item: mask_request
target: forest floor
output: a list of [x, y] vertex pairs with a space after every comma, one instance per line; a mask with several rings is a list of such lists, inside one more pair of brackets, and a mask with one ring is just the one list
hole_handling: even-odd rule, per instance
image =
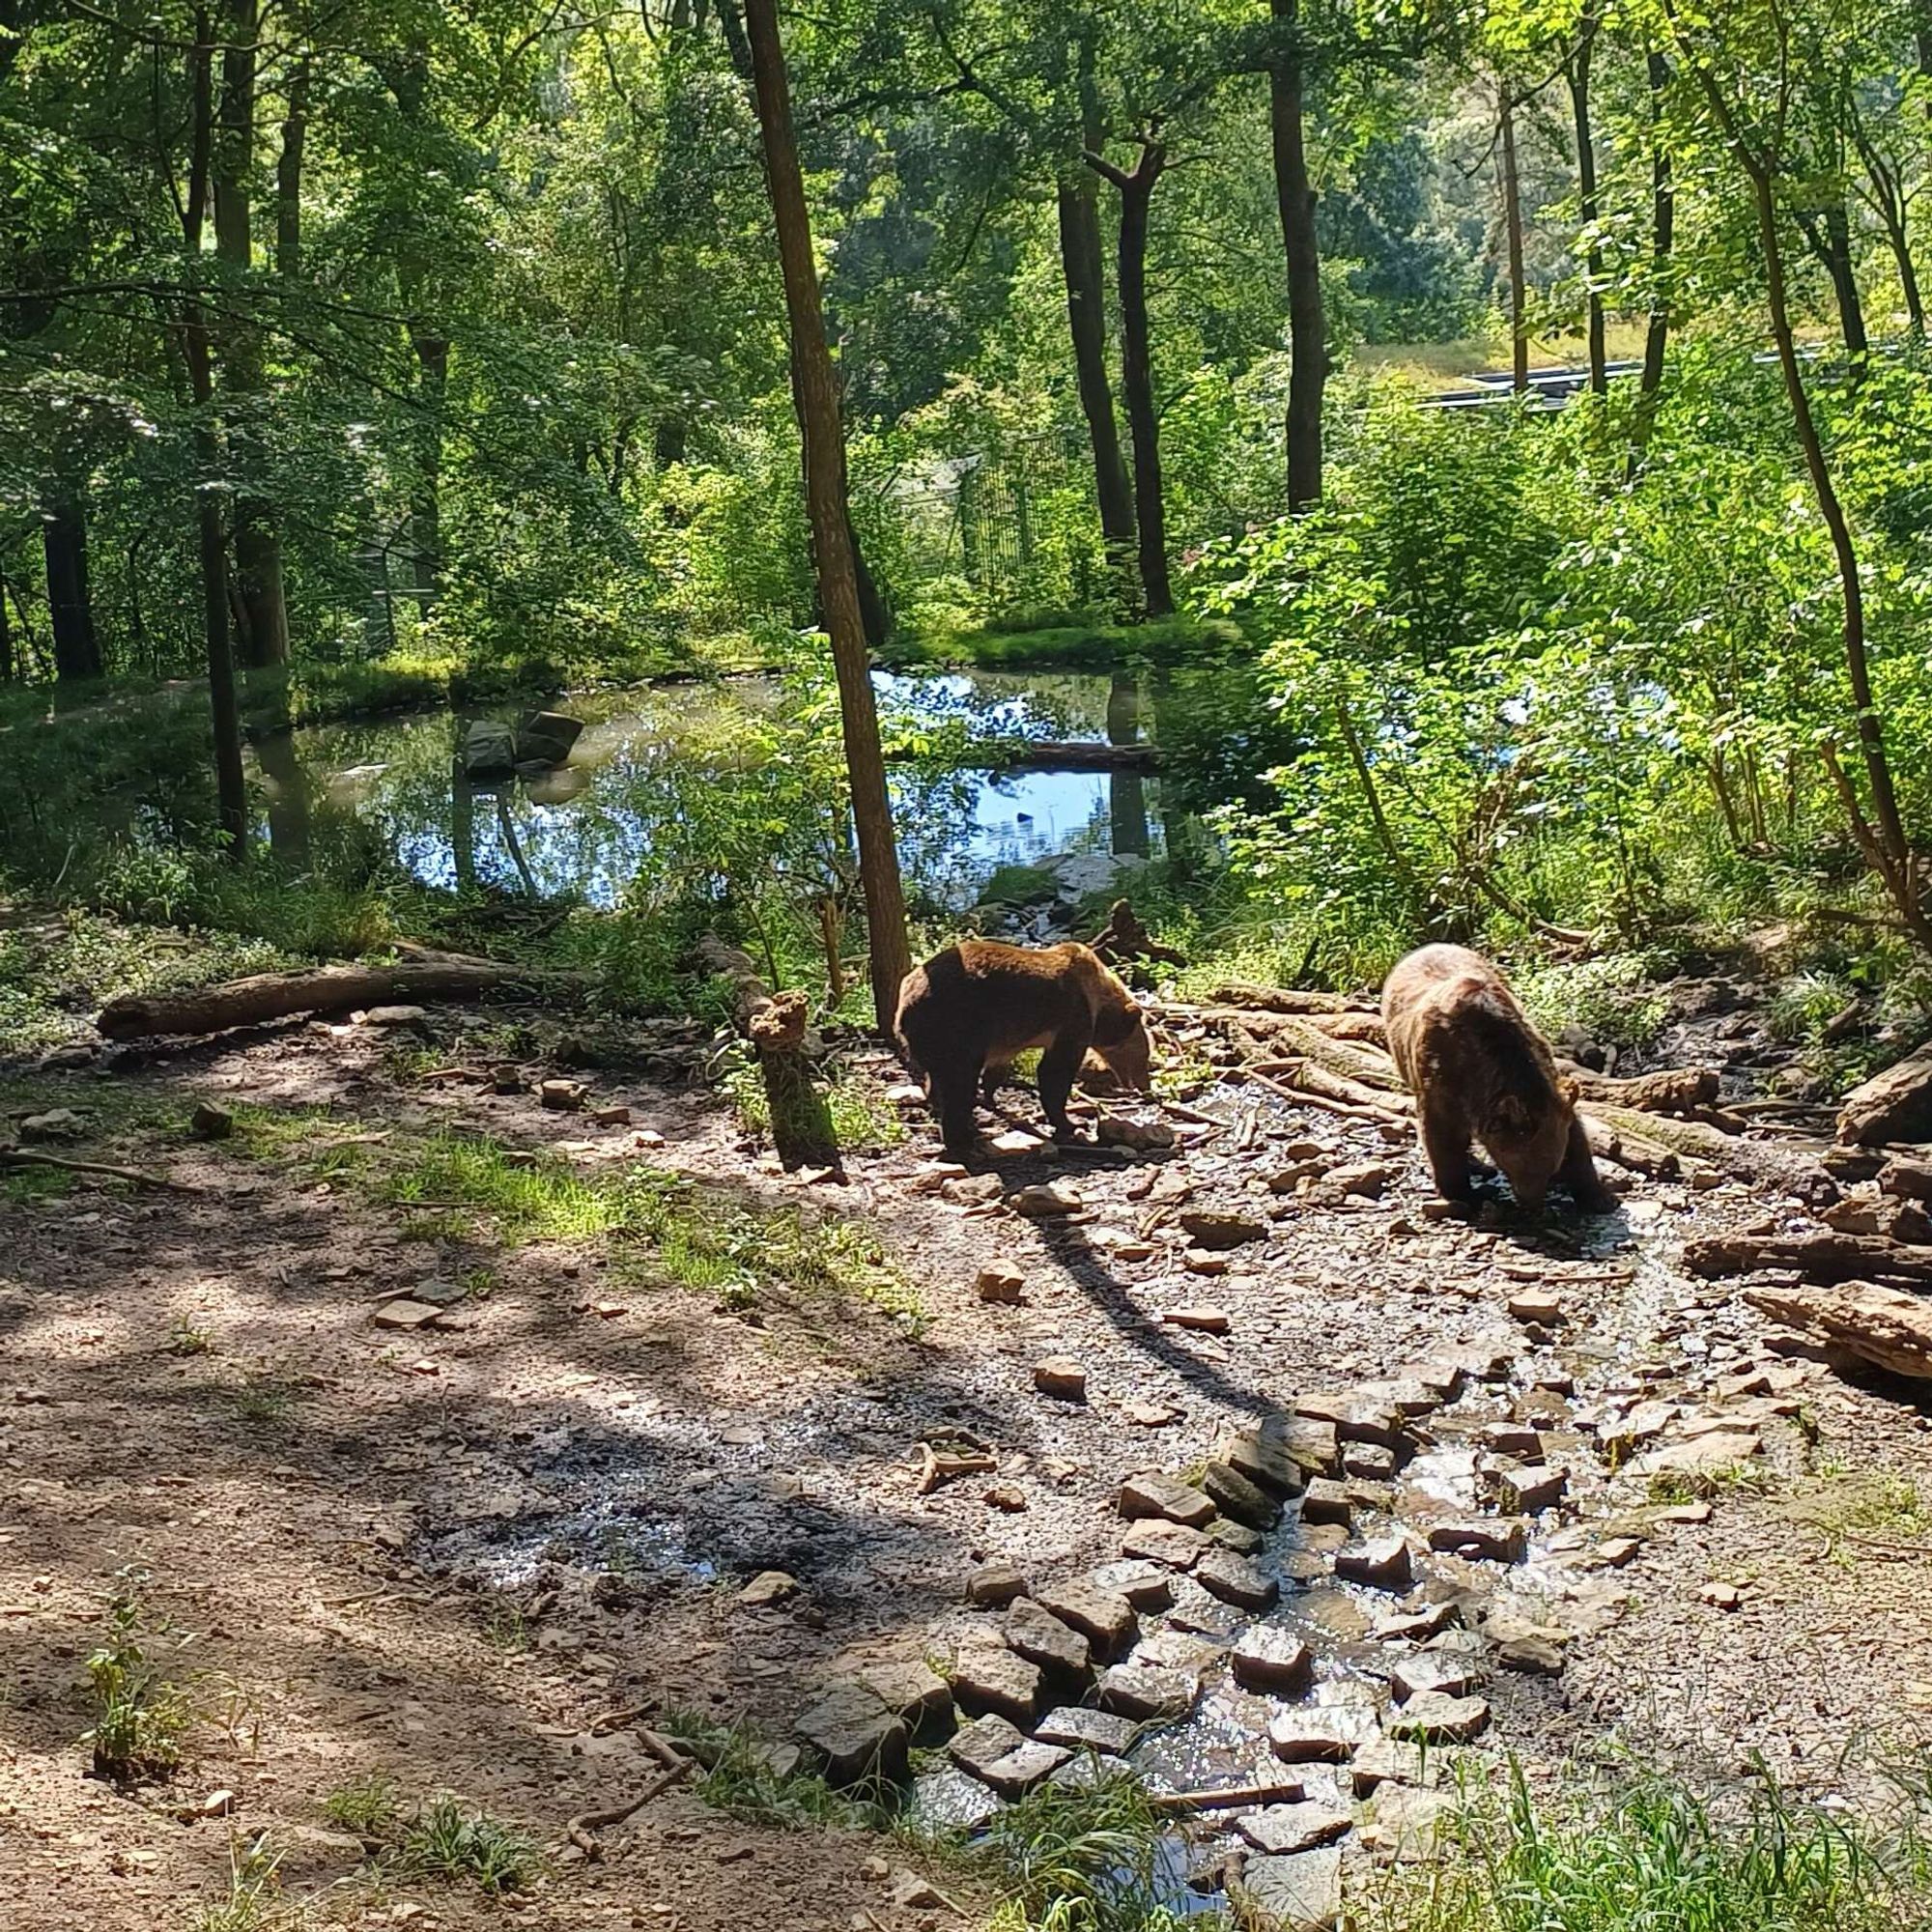
[[[530, 1089], [573, 1056], [541, 1013], [440, 1009], [413, 1026], [290, 1022], [156, 1053], [75, 1044], [6, 1074], [0, 1104], [68, 1155], [150, 1169], [192, 1193], [15, 1172], [0, 1197], [0, 1457], [11, 1475], [0, 1534], [0, 1925], [114, 1932], [194, 1926], [262, 1833], [315, 1924], [909, 1931], [980, 1920], [981, 1879], [892, 1838], [733, 1816], [671, 1788], [582, 1858], [565, 1821], [638, 1795], [658, 1772], [637, 1730], [728, 1721], [782, 1741], [818, 1685], [883, 1658], [974, 1671], [1001, 1620], [967, 1601], [977, 1571], [1011, 1564], [1041, 1593], [1122, 1559], [1122, 1481], [1138, 1470], [1196, 1474], [1232, 1428], [1348, 1391], [1338, 1528], [1290, 1519], [1212, 1594], [1178, 1576], [1167, 1611], [1145, 1610], [1134, 1659], [1202, 1687], [1194, 1718], [1135, 1752], [1153, 1783], [1236, 1783], [1270, 1764], [1269, 1719], [1337, 1706], [1375, 1716], [1425, 1633], [1387, 1634], [1389, 1615], [1445, 1604], [1437, 1650], [1484, 1704], [1478, 1766], [1514, 1759], [1549, 1790], [1605, 1763], [1658, 1764], [1707, 1789], [1735, 1789], [1759, 1756], [1790, 1793], [1879, 1808], [1890, 1768], [1932, 1742], [1932, 1494], [1922, 1486], [1932, 1413], [1902, 1385], [1848, 1378], [1677, 1259], [1690, 1236], [1809, 1217], [1769, 1189], [1631, 1179], [1621, 1214], [1591, 1222], [1435, 1219], [1419, 1156], [1377, 1126], [1221, 1085], [1196, 1094], [1173, 1150], [1050, 1149], [1015, 1135], [987, 1184], [948, 1179], [920, 1111], [837, 1180], [785, 1178], [711, 1087], [670, 1076], [696, 1036], [662, 1028], [659, 1075], [592, 1072], [585, 1111], [546, 1111]], [[90, 1775], [88, 1672], [118, 1591], [151, 1667], [187, 1693], [180, 1769], [124, 1789]], [[386, 1789], [402, 1808], [451, 1792], [544, 1849], [541, 1869], [501, 1899], [369, 1852]], [[1516, 1565], [1428, 1549], [1432, 1523], [1476, 1517], [1478, 1476], [1505, 1455], [1569, 1478]], [[1316, 1682], [1285, 1701], [1233, 1684], [1227, 1655], [1253, 1622], [1226, 1595], [1272, 1582], [1286, 1594], [1263, 1618], [1311, 1642]], [[1299, 1764], [1311, 1798], [1355, 1818], [1341, 1864], [1353, 1887], [1399, 1846], [1343, 1768]], [[1395, 1534], [1413, 1586], [1381, 1590], [1334, 1577], [1336, 1545]], [[1259, 1237], [1205, 1257], [1177, 1223], [1197, 1210], [1257, 1221]], [[983, 1452], [992, 1464], [923, 1491], [922, 1447]], [[415, 1330], [381, 1325], [385, 1299], [415, 1289], [441, 1312]], [[1044, 1219], [1014, 1212], [1009, 1190], [1048, 1180], [1073, 1196]], [[862, 1056], [851, 1080], [884, 1117], [895, 1067]], [[1077, 1363], [1083, 1401], [1040, 1392], [1037, 1364]], [[1022, 1281], [1017, 1301], [982, 1300], [980, 1271], [1004, 1261]], [[1438, 1400], [1388, 1418], [1411, 1364]], [[925, 1761], [935, 1807], [978, 1788]], [[1689, 1016], [1665, 1051], [1696, 1059], [1714, 1044]], [[189, 1133], [199, 1102], [233, 1115], [225, 1139]], [[519, 1092], [474, 1076], [520, 1059]], [[1734, 1013], [1724, 1050], [1763, 1043]]]

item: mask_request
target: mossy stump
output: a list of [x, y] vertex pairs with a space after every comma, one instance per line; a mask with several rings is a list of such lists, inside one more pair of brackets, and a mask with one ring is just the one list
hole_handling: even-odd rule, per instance
[[788, 1170], [804, 1167], [838, 1167], [839, 1153], [828, 1106], [815, 1083], [804, 1044], [809, 1009], [808, 998], [800, 991], [780, 992], [749, 1020], [748, 1031], [757, 1055], [768, 1101], [774, 1144], [783, 1166]]

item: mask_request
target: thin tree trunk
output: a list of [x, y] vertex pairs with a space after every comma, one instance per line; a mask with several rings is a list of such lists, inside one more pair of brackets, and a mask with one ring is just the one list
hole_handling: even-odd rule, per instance
[[295, 282], [301, 269], [301, 221], [300, 209], [310, 81], [309, 66], [304, 60], [290, 78], [286, 114], [281, 127], [281, 147], [277, 165], [275, 271], [284, 284]]
[[1500, 161], [1509, 284], [1513, 392], [1521, 397], [1529, 392], [1526, 280], [1524, 259], [1524, 237], [1515, 130], [1516, 104], [1506, 82], [1498, 82]]
[[56, 677], [63, 681], [92, 679], [102, 675], [103, 665], [92, 609], [85, 511], [76, 496], [58, 497], [43, 514], [43, 532], [48, 607]]
[[1078, 396], [1089, 433], [1103, 545], [1110, 565], [1120, 579], [1131, 581], [1135, 527], [1131, 486], [1122, 449], [1107, 364], [1103, 254], [1096, 195], [1092, 180], [1061, 182], [1058, 192], [1059, 239]]
[[1595, 151], [1590, 117], [1591, 67], [1601, 16], [1587, 9], [1580, 17], [1577, 39], [1567, 67], [1577, 145], [1580, 221], [1590, 238], [1585, 247], [1589, 384], [1592, 393], [1604, 395], [1607, 390], [1605, 311], [1601, 294], [1604, 278], [1603, 255], [1595, 234], [1600, 212]]
[[1880, 214], [1895, 263], [1912, 336], [1921, 342], [1925, 334], [1925, 316], [1920, 287], [1911, 249], [1904, 190], [1897, 176], [1866, 139], [1861, 136], [1859, 144], [1871, 185], [1871, 198]]
[[7, 583], [4, 576], [0, 576], [0, 683], [11, 684], [15, 680], [14, 653], [7, 601]]
[[427, 616], [440, 597], [443, 565], [440, 492], [449, 344], [447, 339], [412, 319], [408, 329], [420, 365], [417, 391], [419, 410], [415, 469], [411, 497], [411, 532], [413, 554], [413, 580], [420, 613]]
[[1663, 96], [1670, 80], [1669, 63], [1662, 53], [1652, 49], [1646, 59], [1652, 113], [1653, 164], [1652, 294], [1639, 387], [1639, 397], [1628, 474], [1634, 478], [1654, 427], [1667, 347], [1669, 320], [1667, 277], [1674, 242], [1675, 192], [1670, 155], [1662, 125]]
[[745, 15], [768, 183], [786, 298], [796, 396], [806, 427], [807, 487], [820, 594], [838, 681], [844, 743], [867, 925], [870, 978], [878, 1025], [889, 1032], [895, 1014], [900, 984], [911, 968], [903, 898], [866, 641], [849, 518], [843, 434], [836, 378], [828, 349], [775, 0], [746, 0]]
[[1320, 500], [1322, 487], [1322, 404], [1329, 365], [1320, 274], [1320, 256], [1315, 218], [1316, 197], [1309, 177], [1305, 146], [1302, 54], [1296, 40], [1299, 0], [1271, 0], [1272, 16], [1287, 37], [1270, 69], [1270, 112], [1273, 170], [1286, 264], [1292, 361], [1286, 424], [1289, 511], [1293, 514]]
[[1158, 417], [1152, 389], [1146, 283], [1146, 256], [1151, 197], [1166, 163], [1166, 149], [1158, 139], [1143, 136], [1141, 156], [1133, 171], [1122, 170], [1090, 151], [1088, 162], [1114, 185], [1122, 197], [1117, 269], [1122, 315], [1122, 384], [1132, 441], [1138, 550], [1146, 614], [1152, 619], [1170, 615], [1174, 609], [1165, 541], [1164, 492], [1158, 442]]
[[[219, 822], [230, 860], [241, 864], [247, 855], [247, 813], [235, 673], [230, 642], [225, 544], [220, 511], [218, 434], [214, 418], [213, 361], [208, 326], [200, 302], [191, 297], [184, 307], [184, 348], [196, 412], [197, 516], [204, 610], [204, 634], [213, 732]], [[198, 272], [213, 141], [213, 28], [207, 7], [196, 9], [190, 76], [193, 110], [189, 184], [183, 214], [185, 265], [190, 278]]]
[[1833, 281], [1841, 322], [1841, 331], [1855, 382], [1862, 375], [1869, 356], [1868, 335], [1853, 260], [1848, 208], [1841, 196], [1827, 204], [1823, 219], [1828, 253], [1827, 264]]

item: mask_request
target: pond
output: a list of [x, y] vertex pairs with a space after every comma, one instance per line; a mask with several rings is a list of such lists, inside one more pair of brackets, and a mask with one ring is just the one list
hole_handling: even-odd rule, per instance
[[[579, 695], [558, 705], [585, 724], [566, 764], [537, 777], [486, 785], [464, 779], [457, 752], [469, 718], [440, 710], [303, 728], [265, 740], [254, 749], [256, 788], [267, 803], [257, 834], [289, 856], [355, 857], [370, 868], [391, 864], [435, 889], [483, 886], [612, 906], [652, 864], [668, 813], [678, 810], [676, 777], [729, 757], [734, 737], [796, 700], [796, 691], [775, 678], [756, 677]], [[1157, 781], [1141, 773], [1047, 769], [999, 774], [969, 767], [944, 773], [895, 767], [890, 780], [908, 889], [946, 905], [969, 905], [998, 868], [1070, 852], [1148, 857], [1162, 845]], [[879, 671], [873, 677], [882, 717], [934, 726], [961, 721], [972, 737], [1131, 744], [1140, 737], [1141, 695], [1132, 677], [1064, 673]]]

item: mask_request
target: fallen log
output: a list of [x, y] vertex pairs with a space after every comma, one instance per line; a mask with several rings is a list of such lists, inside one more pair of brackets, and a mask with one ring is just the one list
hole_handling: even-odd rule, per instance
[[1252, 1076], [1312, 1095], [1346, 1104], [1371, 1117], [1406, 1122], [1412, 1116], [1412, 1104], [1406, 1094], [1367, 1085], [1302, 1058], [1281, 1058], [1249, 1063], [1243, 1070]]
[[1834, 1231], [1785, 1236], [1743, 1234], [1707, 1237], [1687, 1243], [1684, 1253], [1685, 1267], [1703, 1279], [1717, 1279], [1758, 1271], [1791, 1271], [1824, 1287], [1853, 1282], [1871, 1282], [1920, 1289], [1932, 1288], [1932, 1248], [1902, 1243], [1884, 1236], [1848, 1234]]
[[1107, 924], [1087, 943], [1104, 962], [1115, 964], [1144, 958], [1153, 962], [1184, 967], [1187, 959], [1179, 951], [1155, 940], [1127, 898], [1113, 901]]
[[1689, 1113], [1716, 1102], [1720, 1077], [1716, 1069], [1707, 1067], [1670, 1068], [1624, 1079], [1596, 1073], [1583, 1068], [1566, 1065], [1564, 1069], [1576, 1081], [1580, 1097], [1586, 1102], [1602, 1102], [1643, 1112]]
[[1932, 1138], [1932, 1045], [1924, 1046], [1855, 1088], [1841, 1100], [1836, 1122], [1837, 1139], [1844, 1144], [1869, 1146], [1897, 1141], [1923, 1141]]
[[1598, 1102], [1590, 1104], [1590, 1112], [1615, 1130], [1666, 1147], [1687, 1158], [1705, 1162], [1735, 1179], [1790, 1193], [1812, 1208], [1828, 1206], [1839, 1197], [1839, 1186], [1819, 1161], [1787, 1147], [1728, 1135], [1703, 1122]]
[[1932, 1302], [1881, 1284], [1854, 1281], [1830, 1289], [1749, 1290], [1744, 1298], [1752, 1306], [1776, 1319], [1818, 1335], [1829, 1344], [1895, 1375], [1932, 1380]]
[[1681, 1157], [1672, 1150], [1641, 1136], [1610, 1125], [1594, 1115], [1586, 1113], [1580, 1116], [1594, 1155], [1652, 1179], [1672, 1179], [1681, 1172]]
[[193, 990], [123, 996], [107, 1003], [97, 1018], [97, 1029], [109, 1039], [124, 1040], [161, 1036], [199, 1036], [293, 1016], [432, 1000], [466, 999], [512, 990], [583, 988], [583, 976], [508, 965], [426, 960], [380, 967], [342, 965], [258, 975]]
[[1208, 996], [1211, 1004], [1280, 1014], [1337, 1013], [1347, 1011], [1376, 1011], [1375, 1003], [1367, 998], [1316, 991], [1279, 988], [1251, 982], [1232, 981], [1215, 986]]

